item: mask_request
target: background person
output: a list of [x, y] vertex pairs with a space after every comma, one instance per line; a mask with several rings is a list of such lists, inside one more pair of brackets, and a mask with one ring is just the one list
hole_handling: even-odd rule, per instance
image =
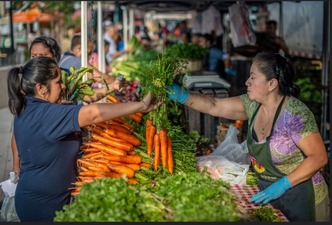
[[110, 43], [110, 46], [108, 51], [106, 54], [106, 59], [108, 63], [108, 64], [112, 64], [112, 63], [114, 59], [126, 54], [130, 52], [130, 49], [128, 48], [124, 50], [118, 50], [117, 41], [119, 35], [118, 34], [118, 29], [116, 25], [111, 24], [106, 26], [105, 27], [104, 39]]
[[[65, 52], [62, 56], [59, 62], [59, 66], [64, 69], [69, 70], [70, 67], [75, 67], [73, 68], [78, 69], [82, 67], [81, 57], [82, 53], [81, 46], [81, 35], [74, 35], [71, 42], [71, 49], [69, 52]], [[88, 78], [93, 78], [98, 82], [103, 82], [102, 78], [103, 76], [107, 84], [111, 83], [115, 81], [115, 76], [103, 73], [96, 68], [94, 68], [92, 73], [88, 73]], [[88, 55], [91, 55], [93, 51], [93, 46], [90, 42], [90, 44], [88, 44]], [[87, 65], [90, 66], [92, 65]]]
[[257, 37], [258, 51], [270, 51], [274, 53], [280, 53], [287, 57], [289, 57], [289, 49], [284, 39], [281, 37], [277, 35], [277, 22], [274, 20], [270, 20], [266, 22], [266, 32], [262, 33], [265, 35], [260, 34], [259, 33]]
[[94, 103], [87, 105], [70, 105], [58, 104], [61, 100], [61, 94], [64, 87], [62, 82], [60, 69], [55, 60], [48, 57], [40, 56], [30, 60], [22, 67], [15, 67], [9, 71], [7, 81], [10, 111], [14, 116], [14, 133], [20, 160], [20, 176], [15, 195], [15, 204], [17, 213], [21, 222], [53, 221], [56, 211], [61, 210], [65, 204], [69, 203], [70, 197], [70, 188], [75, 181], [77, 172], [76, 163], [77, 155], [80, 149], [81, 140], [80, 133], [82, 127], [138, 112], [147, 112], [156, 108], [151, 103], [152, 98], [150, 93], [140, 102], [121, 103], [117, 104], [99, 103]]
[[[291, 62], [279, 54], [261, 52], [254, 57], [250, 70], [250, 75], [246, 82], [247, 93], [239, 96], [224, 98], [219, 98], [195, 93], [191, 93], [175, 84], [168, 87], [168, 98], [183, 104], [190, 108], [209, 115], [234, 120], [248, 120], [247, 142], [253, 168], [259, 179], [259, 187], [261, 191], [252, 197], [251, 201], [256, 204], [269, 203], [282, 212], [289, 221], [315, 221], [315, 212], [324, 208], [325, 218], [316, 218], [319, 221], [328, 221], [329, 217], [328, 203], [329, 202], [327, 184], [319, 171], [327, 164], [327, 155], [324, 143], [320, 134], [313, 114], [306, 105], [298, 99], [299, 90], [293, 81], [295, 75]], [[315, 206], [320, 209], [315, 210]]]
[[203, 47], [208, 48], [208, 54], [205, 60], [204, 66], [205, 70], [217, 72], [220, 75], [229, 74], [236, 75], [236, 71], [232, 70], [231, 67], [231, 62], [230, 55], [226, 52], [223, 51], [218, 47], [214, 44], [215, 42], [213, 35], [209, 34], [205, 34], [199, 37], [199, 46]]

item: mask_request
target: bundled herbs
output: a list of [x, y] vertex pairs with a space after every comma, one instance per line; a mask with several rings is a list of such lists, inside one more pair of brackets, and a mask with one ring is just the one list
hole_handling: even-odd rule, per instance
[[[241, 216], [234, 201], [234, 196], [228, 192], [228, 185], [221, 181], [217, 181], [210, 179], [206, 174], [192, 173], [180, 173], [171, 177], [162, 180], [156, 186], [148, 188], [138, 185], [131, 185], [121, 178], [104, 178], [82, 186], [81, 194], [76, 197], [74, 203], [65, 206], [62, 211], [56, 212], [55, 222], [156, 222], [215, 221], [240, 221]], [[204, 208], [204, 213], [201, 212]]]
[[278, 217], [275, 213], [274, 209], [265, 205], [262, 206], [262, 207], [254, 209], [251, 209], [249, 213], [252, 218], [253, 221], [266, 222], [284, 222], [286, 221], [282, 218]]

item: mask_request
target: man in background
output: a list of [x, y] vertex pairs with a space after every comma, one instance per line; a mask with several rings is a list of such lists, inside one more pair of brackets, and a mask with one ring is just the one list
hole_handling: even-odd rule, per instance
[[282, 37], [278, 36], [277, 35], [276, 30], [277, 32], [277, 22], [274, 20], [270, 20], [266, 22], [266, 31], [263, 35], [259, 35], [260, 38], [257, 39], [257, 43], [259, 47], [259, 51], [268, 51], [276, 53], [280, 53], [280, 51], [282, 51], [285, 57], [289, 56], [289, 49], [285, 41]]

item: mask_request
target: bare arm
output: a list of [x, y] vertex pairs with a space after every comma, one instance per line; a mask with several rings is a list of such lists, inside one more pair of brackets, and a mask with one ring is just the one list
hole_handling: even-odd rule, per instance
[[156, 106], [151, 104], [152, 98], [150, 92], [142, 101], [138, 102], [118, 103], [114, 104], [102, 103], [95, 103], [88, 105], [82, 107], [79, 112], [78, 118], [79, 126], [82, 127], [93, 124], [119, 117], [129, 115], [136, 112], [148, 112], [156, 108]]
[[309, 179], [318, 171], [326, 165], [328, 161], [327, 156], [325, 145], [319, 132], [315, 132], [302, 140], [296, 145], [302, 150], [306, 157], [304, 161], [293, 171], [287, 176], [292, 185], [294, 186], [300, 183]]
[[289, 49], [286, 43], [283, 38], [279, 37], [277, 37], [276, 41], [277, 43], [285, 54], [288, 55], [289, 55]]
[[18, 151], [15, 138], [14, 134], [12, 134], [11, 142], [11, 146], [13, 158], [13, 171], [17, 174], [19, 175], [20, 169], [20, 160], [18, 155]]
[[227, 98], [218, 98], [206, 95], [194, 93], [190, 92], [189, 98], [185, 103], [185, 105], [197, 111], [208, 114], [212, 116], [235, 120], [239, 119], [240, 120], [248, 120], [245, 110], [244, 106], [240, 97], [239, 96]]

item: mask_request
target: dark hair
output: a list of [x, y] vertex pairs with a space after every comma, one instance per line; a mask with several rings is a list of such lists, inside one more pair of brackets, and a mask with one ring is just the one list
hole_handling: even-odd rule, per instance
[[61, 50], [56, 40], [50, 37], [42, 36], [34, 39], [31, 44], [29, 49], [29, 53], [31, 54], [31, 50], [34, 44], [41, 43], [46, 47], [48, 48], [48, 49], [51, 53], [54, 59], [58, 62], [60, 61], [61, 55]]
[[75, 47], [79, 45], [81, 45], [81, 35], [76, 35], [78, 34], [74, 35], [71, 41], [71, 50], [74, 50]]
[[276, 27], [277, 27], [277, 22], [274, 20], [268, 20], [266, 23], [266, 25], [272, 25]]
[[8, 102], [9, 108], [12, 114], [16, 115], [20, 115], [23, 111], [26, 105], [26, 101], [25, 96], [34, 96], [36, 93], [36, 84], [40, 83], [46, 86], [49, 91], [50, 87], [50, 81], [58, 77], [58, 66], [56, 61], [53, 58], [41, 56], [30, 59], [24, 66], [16, 67], [12, 68], [8, 73], [7, 78], [7, 85], [9, 101]]
[[202, 36], [206, 39], [206, 40], [210, 42], [211, 46], [214, 42], [214, 38], [212, 34], [206, 33]]
[[252, 62], [257, 62], [258, 67], [260, 71], [264, 74], [267, 80], [270, 80], [274, 78], [278, 80], [279, 84], [279, 92], [284, 95], [291, 95], [298, 98], [300, 94], [300, 90], [297, 85], [294, 84], [295, 71], [292, 62], [288, 58], [284, 57], [278, 53], [264, 52], [260, 52], [253, 58]]

